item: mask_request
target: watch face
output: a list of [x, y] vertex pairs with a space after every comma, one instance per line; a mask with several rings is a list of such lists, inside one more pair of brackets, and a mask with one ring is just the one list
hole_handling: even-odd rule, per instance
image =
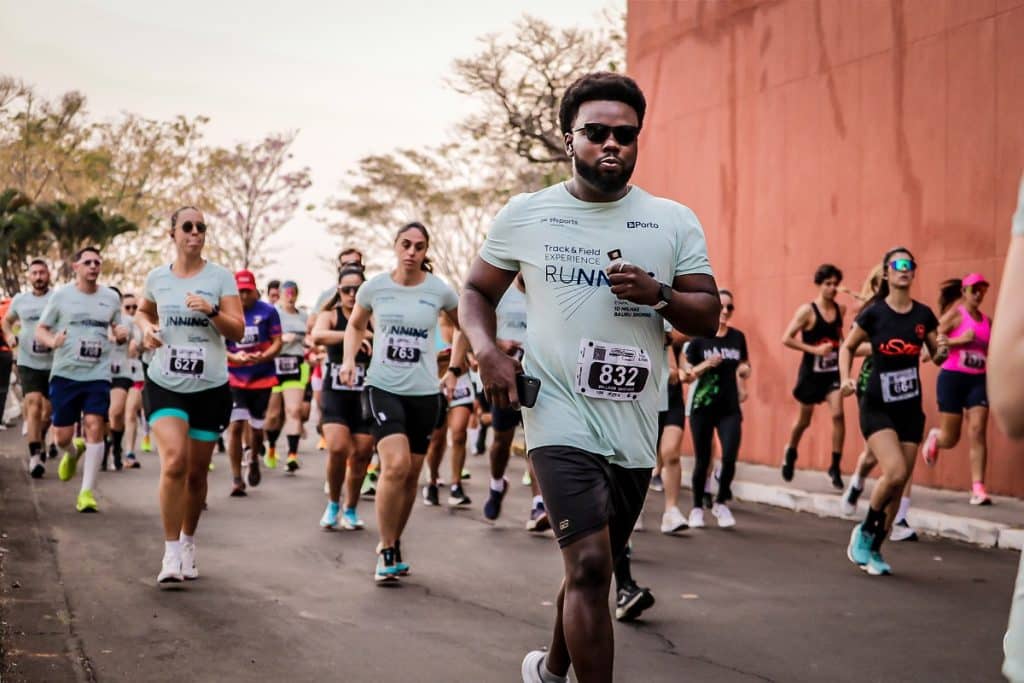
[[671, 299], [673, 289], [670, 285], [666, 284], [662, 284], [660, 293], [662, 300], [668, 303]]

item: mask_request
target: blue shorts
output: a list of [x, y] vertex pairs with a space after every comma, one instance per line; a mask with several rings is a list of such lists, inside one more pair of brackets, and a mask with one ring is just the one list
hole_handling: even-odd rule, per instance
[[83, 414], [99, 415], [107, 420], [110, 403], [111, 382], [103, 380], [78, 381], [59, 376], [52, 376], [49, 386], [49, 395], [52, 407], [52, 423], [54, 427], [65, 427], [72, 426], [78, 422]]
[[986, 379], [986, 374], [971, 374], [943, 369], [939, 373], [937, 383], [937, 394], [939, 410], [943, 413], [961, 415], [965, 409], [988, 406]]

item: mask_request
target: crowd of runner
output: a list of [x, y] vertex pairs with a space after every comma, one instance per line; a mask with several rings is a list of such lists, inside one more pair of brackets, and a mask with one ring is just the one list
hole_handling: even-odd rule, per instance
[[[606, 598], [614, 575], [617, 619], [635, 620], [655, 599], [631, 577], [629, 540], [651, 489], [663, 495], [662, 533], [706, 528], [705, 509], [723, 529], [739, 523], [729, 506], [754, 366], [743, 332], [730, 324], [740, 299], [714, 281], [701, 226], [691, 210], [630, 185], [646, 104], [637, 84], [619, 75], [593, 73], [565, 93], [559, 117], [574, 170], [571, 180], [511, 200], [496, 218], [464, 283], [448, 283], [431, 272], [429, 228], [414, 221], [396, 230], [392, 263], [370, 278], [358, 247], [339, 254], [337, 280], [308, 311], [298, 306], [299, 288], [295, 279], [258, 284], [253, 273], [204, 259], [208, 225], [200, 208], [183, 206], [168, 219], [174, 259], [150, 272], [141, 291], [132, 294], [102, 283], [102, 253], [89, 245], [74, 255], [74, 281], [55, 289], [47, 261], [34, 259], [25, 272], [26, 287], [3, 312], [0, 371], [6, 378], [13, 358], [20, 387], [28, 473], [37, 480], [55, 469], [63, 483], [81, 474], [75, 505], [79, 512], [98, 512], [98, 472], [137, 468], [151, 438], [160, 462], [159, 503], [166, 545], [157, 581], [161, 587], [199, 578], [195, 534], [208, 497], [207, 477], [216, 447], [230, 456], [232, 497], [247, 497], [269, 469], [299, 472], [301, 439], [315, 429], [325, 452], [323, 530], [364, 528], [360, 500], [373, 500], [378, 538], [374, 581], [394, 585], [413, 570], [401, 542], [415, 504], [481, 509], [487, 521], [498, 520], [511, 483], [505, 475], [512, 455], [529, 455], [522, 483], [532, 490], [531, 508], [518, 511], [528, 533], [555, 532], [566, 566], [552, 643], [523, 659], [523, 681], [565, 681], [571, 663], [579, 680], [609, 680], [613, 650]], [[872, 576], [893, 572], [881, 553], [883, 541], [917, 538], [907, 521], [912, 473], [919, 456], [928, 466], [959, 441], [966, 420], [972, 482], [969, 504], [991, 505], [985, 486], [987, 418], [986, 361], [992, 321], [982, 310], [989, 283], [979, 272], [945, 282], [940, 293], [916, 290], [917, 261], [906, 247], [887, 250], [859, 294], [843, 288], [843, 271], [829, 263], [808, 274], [808, 297], [782, 335], [783, 345], [802, 354], [795, 384], [796, 417], [781, 459], [781, 479], [793, 480], [800, 442], [817, 405], [826, 404], [833, 424], [829, 476], [849, 516], [864, 515], [851, 532], [847, 557]], [[864, 447], [847, 485], [843, 482], [844, 402], [856, 394]], [[467, 452], [489, 457], [488, 489], [476, 505], [466, 492]], [[689, 510], [679, 508], [687, 421], [694, 455]], [[924, 360], [942, 366], [934, 393], [922, 385], [918, 367]], [[941, 421], [926, 431], [923, 404], [930, 393], [938, 403]], [[866, 505], [857, 506], [870, 471], [880, 472]], [[938, 313], [913, 297], [939, 296]], [[536, 404], [521, 395], [534, 383]]]

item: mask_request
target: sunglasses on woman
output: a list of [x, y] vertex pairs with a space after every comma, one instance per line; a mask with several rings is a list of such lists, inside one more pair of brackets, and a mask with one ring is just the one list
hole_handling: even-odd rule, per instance
[[723, 307], [726, 312], [732, 313], [734, 310], [734, 304], [730, 303], [729, 304], [725, 304]]
[[913, 272], [916, 268], [916, 263], [911, 259], [901, 258], [890, 261], [889, 268], [897, 272]]
[[204, 234], [207, 229], [206, 223], [198, 222], [186, 221], [181, 224], [181, 228], [184, 233], [188, 234], [195, 230], [199, 234]]
[[348, 295], [355, 294], [359, 288], [359, 286], [339, 286], [338, 289], [342, 294]]
[[586, 123], [581, 127], [574, 130], [574, 133], [582, 132], [590, 143], [600, 144], [605, 142], [610, 135], [614, 134], [616, 140], [623, 145], [632, 145], [636, 140], [640, 131], [640, 127], [630, 125], [610, 126], [599, 123]]

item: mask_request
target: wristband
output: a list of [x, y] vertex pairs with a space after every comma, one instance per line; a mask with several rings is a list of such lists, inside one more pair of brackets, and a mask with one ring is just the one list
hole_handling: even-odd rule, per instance
[[220, 312], [219, 304], [213, 304], [211, 311], [207, 315], [208, 318], [212, 319], [218, 316]]

